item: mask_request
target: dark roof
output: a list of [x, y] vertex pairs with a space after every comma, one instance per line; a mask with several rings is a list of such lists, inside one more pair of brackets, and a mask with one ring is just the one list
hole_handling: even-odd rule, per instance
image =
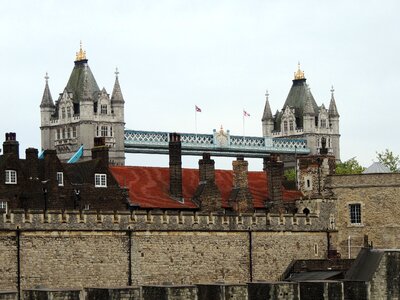
[[54, 104], [50, 91], [48, 83], [48, 77], [46, 74], [46, 82], [44, 91], [42, 99], [40, 106], [42, 108], [47, 107], [54, 108]]
[[341, 277], [343, 273], [343, 271], [311, 271], [313, 272], [308, 272], [294, 273], [290, 275], [292, 276], [286, 280], [295, 281], [302, 281], [319, 280], [323, 280], [336, 279], [337, 277]]
[[[196, 169], [182, 169], [182, 183], [184, 204], [170, 198], [169, 193], [169, 168], [154, 167], [119, 166], [117, 167], [110, 167], [111, 172], [121, 187], [127, 187], [129, 190], [129, 197], [132, 204], [137, 204], [144, 208], [183, 208], [190, 209], [197, 208], [197, 205], [191, 200], [194, 195], [199, 184], [199, 171]], [[260, 209], [265, 208], [265, 203], [267, 200], [267, 177], [265, 172], [248, 172], [248, 183], [249, 189], [253, 197], [253, 205], [255, 209]], [[233, 186], [233, 170], [215, 170], [215, 181], [221, 193], [223, 208], [229, 208], [228, 202]], [[301, 192], [295, 191], [283, 190], [283, 200], [286, 202], [292, 202], [302, 196]]]
[[288, 106], [295, 109], [295, 116], [299, 123], [297, 124], [302, 127], [303, 122], [303, 118], [304, 108], [306, 104], [309, 96], [313, 109], [315, 113], [319, 113], [319, 108], [306, 82], [306, 78], [302, 79], [293, 79], [293, 83], [288, 95], [281, 112], [277, 115], [277, 119], [275, 121], [277, 125], [280, 125], [281, 120], [283, 112], [286, 108]]
[[68, 177], [73, 184], [77, 184], [92, 183], [93, 181], [93, 177], [101, 161], [100, 159], [94, 159], [86, 161], [85, 161], [69, 164], [67, 164], [69, 163], [63, 164], [64, 169], [67, 174]]
[[347, 273], [346, 272], [345, 280], [356, 281], [371, 281], [373, 277], [374, 273], [375, 273], [384, 254], [383, 250], [370, 249], [366, 248], [362, 248], [357, 257], [355, 261]]
[[122, 94], [119, 82], [118, 76], [117, 74], [115, 81], [114, 87], [112, 92], [111, 101], [113, 103], [124, 103], [124, 99]]
[[87, 84], [88, 91], [90, 96], [92, 97], [94, 101], [97, 101], [97, 95], [100, 91], [100, 90], [87, 62], [86, 58], [86, 60], [76, 61], [67, 84], [66, 89], [68, 92], [73, 94], [73, 103], [79, 103], [82, 99], [85, 84]]

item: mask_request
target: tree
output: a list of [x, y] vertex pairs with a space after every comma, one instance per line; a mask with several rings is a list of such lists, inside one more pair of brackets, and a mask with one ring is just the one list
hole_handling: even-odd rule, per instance
[[296, 179], [296, 173], [295, 168], [291, 168], [289, 169], [288, 169], [284, 171], [284, 175], [288, 181], [295, 181]]
[[336, 174], [340, 175], [349, 174], [358, 174], [362, 173], [365, 169], [366, 168], [362, 167], [356, 159], [356, 157], [354, 157], [348, 160], [337, 164], [336, 167]]
[[391, 172], [397, 172], [399, 167], [400, 162], [400, 158], [399, 155], [394, 155], [393, 152], [388, 149], [384, 149], [386, 150], [381, 152], [376, 152], [378, 161], [383, 164], [389, 168]]

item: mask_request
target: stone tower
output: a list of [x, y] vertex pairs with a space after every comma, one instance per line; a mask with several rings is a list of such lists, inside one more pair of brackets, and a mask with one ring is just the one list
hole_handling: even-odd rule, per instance
[[336, 160], [340, 160], [340, 144], [339, 121], [339, 116], [334, 96], [334, 90], [332, 86], [329, 108], [327, 110], [324, 105], [318, 106], [306, 82], [304, 72], [300, 70], [300, 64], [297, 71], [294, 75], [293, 83], [286, 100], [281, 111], [277, 111], [275, 115], [272, 114], [268, 97], [269, 97], [268, 91], [266, 94], [266, 101], [262, 121], [263, 137], [284, 138], [305, 138], [312, 154], [319, 154], [322, 147], [322, 140], [325, 138], [328, 154], [335, 156]]
[[115, 82], [111, 97], [104, 88], [100, 90], [89, 67], [85, 51], [80, 48], [76, 55], [75, 64], [65, 89], [59, 96], [58, 100], [54, 103], [50, 92], [47, 72], [45, 77], [46, 83], [40, 108], [41, 114], [41, 140], [42, 150], [55, 149], [60, 160], [67, 161], [83, 146], [83, 154], [81, 160], [91, 159], [91, 150], [94, 146], [94, 137], [104, 137], [105, 143], [109, 148], [109, 159], [111, 165], [124, 165], [125, 161], [124, 146], [124, 99], [121, 90], [118, 77], [118, 71], [115, 72], [116, 76]]

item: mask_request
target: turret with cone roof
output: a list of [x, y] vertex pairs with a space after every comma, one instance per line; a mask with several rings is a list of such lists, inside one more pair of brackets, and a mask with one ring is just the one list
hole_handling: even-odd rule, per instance
[[62, 161], [68, 160], [78, 149], [82, 144], [84, 148], [82, 160], [91, 159], [91, 149], [94, 145], [94, 138], [100, 136], [105, 138], [106, 145], [110, 147], [109, 156], [111, 164], [120, 165], [124, 165], [124, 101], [118, 79], [118, 73], [117, 75], [111, 99], [105, 88], [100, 90], [93, 74], [88, 64], [88, 60], [85, 51], [80, 43], [79, 51], [76, 52], [73, 69], [64, 90], [60, 95], [57, 101], [53, 103], [48, 85], [48, 79], [46, 75], [46, 85], [41, 104], [42, 124], [42, 149], [56, 149], [59, 157]]
[[339, 160], [339, 116], [332, 88], [331, 93], [331, 98], [328, 111], [324, 105], [318, 106], [311, 92], [305, 76], [305, 72], [300, 68], [300, 63], [298, 63], [297, 70], [294, 74], [291, 87], [282, 109], [272, 116], [270, 104], [267, 98], [262, 119], [263, 136], [268, 137], [284, 137], [305, 138], [307, 141], [312, 154], [317, 154], [323, 137], [327, 140], [327, 144], [332, 154]]

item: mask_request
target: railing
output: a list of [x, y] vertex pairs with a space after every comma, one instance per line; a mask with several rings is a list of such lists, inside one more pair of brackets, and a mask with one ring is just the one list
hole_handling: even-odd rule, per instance
[[[181, 133], [182, 154], [191, 155], [200, 155], [204, 152], [210, 152], [210, 154], [218, 156], [232, 156], [243, 155], [249, 157], [262, 157], [270, 153], [290, 153], [307, 154], [311, 151], [307, 147], [306, 140], [302, 139], [275, 138], [261, 137], [239, 136], [230, 135], [229, 131], [218, 131], [214, 130], [212, 134], [203, 134]], [[136, 153], [151, 153], [168, 154], [169, 132], [141, 131], [125, 130], [124, 136], [125, 138], [125, 151]]]

